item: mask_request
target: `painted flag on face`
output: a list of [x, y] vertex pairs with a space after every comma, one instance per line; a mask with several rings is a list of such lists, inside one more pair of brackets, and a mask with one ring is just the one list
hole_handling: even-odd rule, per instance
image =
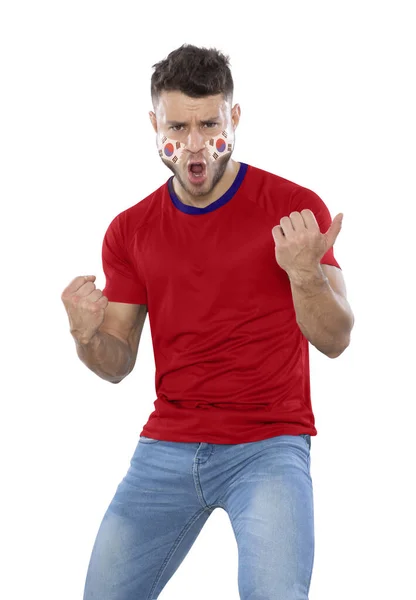
[[167, 143], [164, 148], [164, 152], [167, 157], [171, 157], [174, 152], [174, 149], [173, 144], [169, 143]]
[[224, 152], [226, 148], [226, 144], [224, 140], [225, 139], [219, 138], [216, 142], [216, 148], [218, 151], [219, 152]]

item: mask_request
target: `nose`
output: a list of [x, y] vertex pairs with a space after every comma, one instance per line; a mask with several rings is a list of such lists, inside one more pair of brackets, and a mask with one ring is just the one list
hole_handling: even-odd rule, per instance
[[205, 148], [205, 138], [203, 134], [196, 128], [192, 128], [190, 131], [186, 141], [186, 145], [188, 150], [193, 153], [197, 153]]

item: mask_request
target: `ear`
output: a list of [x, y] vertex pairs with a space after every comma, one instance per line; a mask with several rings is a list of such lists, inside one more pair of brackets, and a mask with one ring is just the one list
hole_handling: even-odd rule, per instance
[[152, 111], [149, 112], [149, 117], [154, 130], [157, 134], [157, 121], [155, 113]]
[[236, 129], [239, 123], [240, 118], [241, 114], [241, 109], [239, 104], [234, 104], [236, 105], [232, 108], [232, 112], [231, 114], [232, 118], [233, 128]]

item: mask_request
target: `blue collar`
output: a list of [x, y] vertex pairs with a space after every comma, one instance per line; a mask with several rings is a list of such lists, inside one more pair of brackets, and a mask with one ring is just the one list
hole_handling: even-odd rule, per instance
[[248, 165], [245, 163], [240, 162], [240, 167], [236, 177], [229, 189], [219, 198], [205, 208], [199, 208], [185, 204], [179, 199], [174, 190], [173, 183], [173, 175], [168, 181], [168, 188], [171, 199], [176, 208], [185, 213], [193, 215], [209, 213], [219, 208], [227, 203], [235, 194], [239, 188], [244, 178], [247, 171]]

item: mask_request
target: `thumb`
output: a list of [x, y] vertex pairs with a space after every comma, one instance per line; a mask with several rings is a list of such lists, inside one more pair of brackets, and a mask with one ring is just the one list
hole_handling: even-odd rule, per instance
[[325, 235], [327, 239], [327, 249], [331, 248], [334, 244], [340, 232], [342, 227], [343, 213], [338, 213], [334, 218], [332, 222]]

